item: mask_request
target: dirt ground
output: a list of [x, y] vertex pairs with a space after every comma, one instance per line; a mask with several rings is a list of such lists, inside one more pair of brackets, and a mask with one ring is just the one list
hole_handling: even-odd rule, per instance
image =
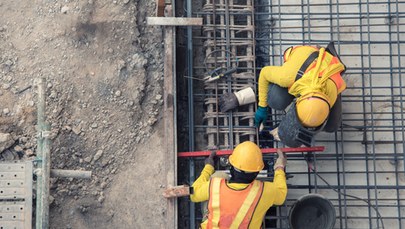
[[47, 119], [54, 133], [52, 149], [52, 168], [89, 170], [93, 172], [92, 180], [61, 179], [51, 178], [51, 195], [50, 224], [52, 228], [164, 228], [166, 202], [160, 195], [165, 180], [162, 138], [163, 134], [162, 108], [163, 100], [163, 36], [161, 27], [147, 27], [146, 16], [154, 16], [155, 0], [111, 0], [107, 1], [85, 0], [21, 0], [21, 1], [0, 1], [0, 150], [0, 160], [31, 160], [35, 158], [36, 148], [36, 95], [35, 78], [45, 77], [47, 84]]

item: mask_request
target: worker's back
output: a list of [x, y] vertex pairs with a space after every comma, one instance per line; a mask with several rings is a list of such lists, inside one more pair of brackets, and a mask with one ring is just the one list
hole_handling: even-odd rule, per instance
[[[219, 228], [230, 228], [233, 222], [238, 220], [238, 212], [243, 211], [241, 207], [244, 203], [249, 204], [249, 208], [246, 209], [246, 214], [244, 214], [239, 226], [241, 228], [260, 228], [263, 222], [263, 218], [270, 207], [274, 205], [279, 205], [284, 202], [287, 194], [287, 190], [285, 178], [285, 174], [283, 170], [276, 170], [274, 182], [264, 182], [255, 180], [255, 181], [249, 184], [239, 183], [230, 183], [222, 178], [212, 178], [210, 182], [210, 197], [208, 205], [208, 219], [201, 224], [201, 228], [212, 228], [212, 222], [218, 221]], [[220, 182], [219, 191], [215, 190], [216, 182]], [[256, 183], [258, 187], [258, 191], [253, 193], [254, 187], [254, 183]], [[215, 197], [215, 192], [219, 193], [219, 198]], [[249, 201], [249, 193], [252, 192], [251, 196]]]

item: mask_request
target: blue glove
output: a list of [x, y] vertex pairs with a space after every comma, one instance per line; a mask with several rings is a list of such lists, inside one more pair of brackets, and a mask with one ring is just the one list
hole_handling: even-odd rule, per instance
[[262, 122], [266, 121], [268, 115], [268, 111], [267, 107], [264, 107], [258, 106], [258, 108], [255, 114], [255, 126], [258, 127], [259, 127]]

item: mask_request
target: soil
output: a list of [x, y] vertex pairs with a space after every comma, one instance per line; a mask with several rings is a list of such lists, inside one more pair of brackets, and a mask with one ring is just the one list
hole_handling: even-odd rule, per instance
[[116, 0], [104, 1], [42, 0], [36, 1], [0, 1], [0, 132], [4, 137], [0, 138], [1, 160], [34, 160], [36, 152], [36, 78], [45, 77], [47, 84], [47, 118], [53, 133], [51, 163], [52, 168], [92, 171], [92, 178], [87, 180], [51, 178], [51, 189], [50, 228], [162, 228], [165, 224], [165, 202], [160, 193], [165, 182], [163, 148], [161, 141], [163, 134], [162, 108], [163, 100], [163, 35], [162, 28], [146, 26], [146, 17], [155, 15], [155, 0]]

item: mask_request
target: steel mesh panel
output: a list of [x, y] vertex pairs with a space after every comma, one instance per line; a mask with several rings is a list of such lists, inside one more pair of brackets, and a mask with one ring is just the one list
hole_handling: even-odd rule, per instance
[[[261, 68], [267, 65], [282, 65], [282, 53], [286, 48], [296, 45], [316, 45], [325, 46], [333, 40], [336, 48], [347, 68], [344, 78], [348, 88], [342, 93], [343, 109], [341, 128], [335, 133], [319, 133], [314, 144], [327, 146], [325, 152], [314, 154], [289, 154], [287, 170], [289, 190], [287, 200], [283, 206], [270, 209], [264, 223], [264, 228], [289, 228], [288, 215], [291, 206], [299, 197], [309, 193], [319, 193], [328, 198], [335, 207], [337, 217], [335, 228], [405, 228], [404, 220], [405, 170], [404, 91], [405, 41], [405, 1], [327, 1], [257, 0], [251, 3], [231, 1], [207, 1], [203, 10], [194, 14], [203, 16], [204, 22], [202, 42], [194, 38], [195, 46], [202, 44], [206, 51], [205, 56], [217, 49], [229, 50], [233, 53], [238, 53], [245, 64], [240, 65], [238, 73], [247, 73], [245, 77], [237, 78], [238, 85], [228, 79], [218, 83], [205, 85], [204, 96], [207, 109], [204, 115], [207, 122], [202, 126], [206, 131], [208, 139], [208, 148], [229, 148], [241, 141], [240, 136], [247, 136], [255, 141], [255, 130], [248, 128], [253, 126], [254, 106], [228, 114], [219, 113], [216, 103], [220, 94], [240, 89], [242, 85], [255, 85], [255, 80]], [[227, 60], [226, 53], [208, 61], [208, 68], [234, 66], [236, 62]], [[272, 127], [277, 126], [284, 114], [273, 110], [265, 126]], [[260, 136], [260, 147], [278, 147], [283, 146], [267, 136]], [[249, 119], [246, 128], [240, 129], [241, 125], [233, 120]], [[190, 220], [198, 224], [201, 220], [200, 216], [190, 216]], [[254, 17], [248, 25], [249, 10], [253, 7]], [[267, 165], [271, 168], [273, 158], [266, 156]], [[267, 173], [271, 181], [272, 170]], [[247, 52], [247, 47], [252, 47], [251, 51]]]
[[[316, 145], [326, 145], [326, 151], [312, 156], [309, 167], [303, 155], [290, 155], [287, 172], [292, 178], [288, 179], [289, 188], [288, 199], [283, 207], [278, 208], [276, 214], [268, 214], [266, 228], [288, 228], [288, 212], [291, 206], [298, 197], [311, 192], [319, 193], [331, 200], [335, 207], [337, 215], [336, 228], [401, 228], [405, 227], [403, 205], [405, 184], [404, 175], [404, 111], [403, 106], [405, 77], [402, 73], [404, 69], [404, 17], [405, 3], [396, 1], [363, 1], [359, 2], [349, 1], [303, 1], [298, 4], [293, 1], [257, 1], [256, 6], [256, 22], [258, 45], [259, 68], [266, 65], [281, 65], [283, 50], [292, 45], [316, 45], [325, 46], [333, 40], [342, 60], [348, 66], [344, 78], [348, 86], [342, 95], [343, 103], [342, 126], [336, 134], [322, 133], [316, 136]], [[278, 124], [282, 114], [274, 112], [269, 124], [274, 126]]]

